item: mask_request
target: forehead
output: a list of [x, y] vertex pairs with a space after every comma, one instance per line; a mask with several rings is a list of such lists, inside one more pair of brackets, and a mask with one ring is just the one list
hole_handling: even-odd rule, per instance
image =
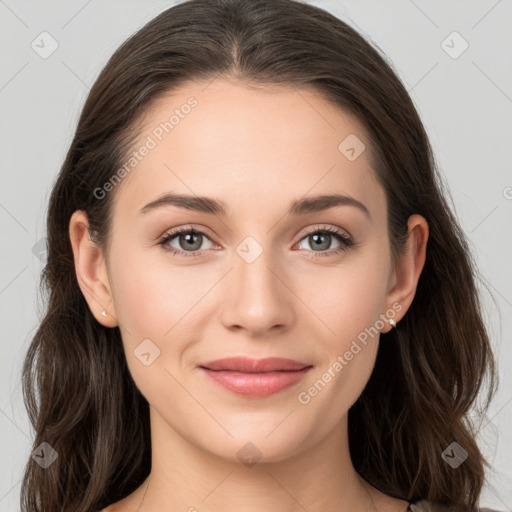
[[350, 194], [366, 204], [385, 200], [370, 163], [369, 139], [357, 118], [323, 98], [320, 93], [310, 88], [297, 88], [287, 85], [257, 86], [216, 79], [208, 82], [188, 83], [169, 92], [151, 104], [139, 122], [142, 131], [131, 151], [137, 151], [144, 146], [150, 147], [129, 171], [116, 192], [116, 202], [140, 208], [149, 201], [167, 191], [218, 197], [230, 204], [240, 201], [246, 207], [250, 204], [261, 210], [262, 201], [288, 203], [305, 195], [335, 192]]

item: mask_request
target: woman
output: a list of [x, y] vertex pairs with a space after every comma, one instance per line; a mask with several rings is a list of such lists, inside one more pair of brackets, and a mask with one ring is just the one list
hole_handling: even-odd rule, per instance
[[189, 0], [164, 11], [117, 49], [92, 88], [50, 200], [48, 219], [48, 264], [44, 271], [49, 307], [27, 355], [24, 368], [25, 401], [36, 432], [34, 447], [43, 461], [30, 458], [22, 488], [23, 511], [290, 511], [476, 511], [487, 464], [478, 447], [467, 416], [487, 373], [491, 380], [487, 402], [494, 392], [495, 365], [476, 290], [476, 270], [464, 235], [445, 199], [425, 130], [403, 85], [381, 55], [347, 24], [317, 7], [291, 0]]

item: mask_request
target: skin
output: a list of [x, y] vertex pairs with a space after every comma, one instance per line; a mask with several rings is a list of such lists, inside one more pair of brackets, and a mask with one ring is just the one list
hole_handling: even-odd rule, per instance
[[[79, 285], [97, 321], [108, 327], [119, 326], [131, 375], [150, 405], [153, 462], [150, 477], [134, 493], [104, 510], [111, 512], [201, 511], [296, 512], [305, 510], [397, 512], [407, 510], [408, 502], [384, 495], [358, 476], [349, 457], [346, 415], [370, 379], [378, 349], [379, 335], [372, 336], [359, 353], [307, 404], [300, 404], [297, 394], [308, 389], [350, 347], [355, 338], [396, 304], [402, 306], [393, 319], [398, 323], [411, 304], [425, 260], [428, 226], [424, 218], [414, 214], [408, 220], [409, 238], [406, 252], [393, 266], [387, 232], [386, 197], [371, 168], [368, 139], [359, 121], [308, 89], [296, 90], [288, 86], [255, 90], [243, 83], [217, 79], [209, 83], [189, 83], [159, 99], [140, 122], [144, 129], [135, 147], [139, 147], [154, 128], [192, 95], [199, 103], [123, 180], [115, 191], [112, 232], [107, 255], [90, 240], [85, 212], [75, 211], [68, 225]], [[266, 398], [244, 398], [211, 383], [196, 366], [204, 361], [239, 355], [254, 357], [286, 357], [314, 365], [302, 382]], [[167, 191], [211, 197], [225, 202], [228, 212], [226, 218], [167, 205], [142, 216], [140, 209]], [[286, 215], [292, 200], [335, 192], [350, 195], [368, 207], [371, 219], [350, 205], [294, 217]], [[197, 257], [174, 255], [157, 242], [170, 229], [191, 225], [205, 233]], [[306, 229], [336, 227], [358, 244], [337, 255], [327, 255], [342, 244], [333, 234], [322, 249], [316, 251]], [[368, 148], [355, 161], [349, 161], [337, 147], [350, 134], [355, 134]], [[252, 236], [261, 246], [263, 253], [249, 265], [235, 250], [247, 236]], [[147, 367], [135, 356], [134, 349], [147, 337], [160, 349], [160, 355]], [[262, 458], [250, 468], [236, 454], [248, 441], [258, 448]], [[177, 235], [168, 245], [186, 252], [188, 242]], [[378, 333], [392, 329], [386, 321]]]

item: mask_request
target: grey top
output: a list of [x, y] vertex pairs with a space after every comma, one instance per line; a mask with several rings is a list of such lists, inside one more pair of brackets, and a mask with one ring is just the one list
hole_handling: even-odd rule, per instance
[[[424, 500], [422, 500], [414, 504], [411, 503], [408, 509], [408, 512], [449, 512], [452, 507], [431, 502]], [[480, 508], [476, 510], [478, 510], [481, 512], [501, 512], [494, 509], [484, 508]]]
[[[414, 504], [411, 503], [406, 512], [449, 512], [451, 507], [444, 505], [438, 504], [424, 500], [422, 500]], [[494, 509], [484, 508], [479, 508], [478, 511], [481, 512], [502, 512]], [[108, 507], [98, 512], [105, 512], [110, 508]]]

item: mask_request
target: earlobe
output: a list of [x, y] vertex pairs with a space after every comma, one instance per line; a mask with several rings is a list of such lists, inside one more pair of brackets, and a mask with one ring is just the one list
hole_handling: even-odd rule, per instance
[[118, 325], [106, 267], [103, 251], [90, 237], [87, 214], [83, 211], [77, 210], [72, 214], [69, 225], [69, 234], [72, 250], [77, 281], [91, 311], [98, 322], [107, 327], [114, 327]]
[[[394, 270], [395, 278], [395, 284], [388, 294], [387, 304], [390, 308], [392, 304], [397, 303], [401, 305], [400, 311], [393, 320], [397, 325], [400, 319], [404, 317], [414, 298], [420, 276], [425, 264], [427, 244], [429, 233], [429, 229], [428, 224], [424, 217], [414, 214], [409, 217], [408, 222], [408, 237], [406, 251], [398, 257], [398, 260]], [[394, 327], [388, 324], [388, 329], [382, 332], [386, 332]]]

